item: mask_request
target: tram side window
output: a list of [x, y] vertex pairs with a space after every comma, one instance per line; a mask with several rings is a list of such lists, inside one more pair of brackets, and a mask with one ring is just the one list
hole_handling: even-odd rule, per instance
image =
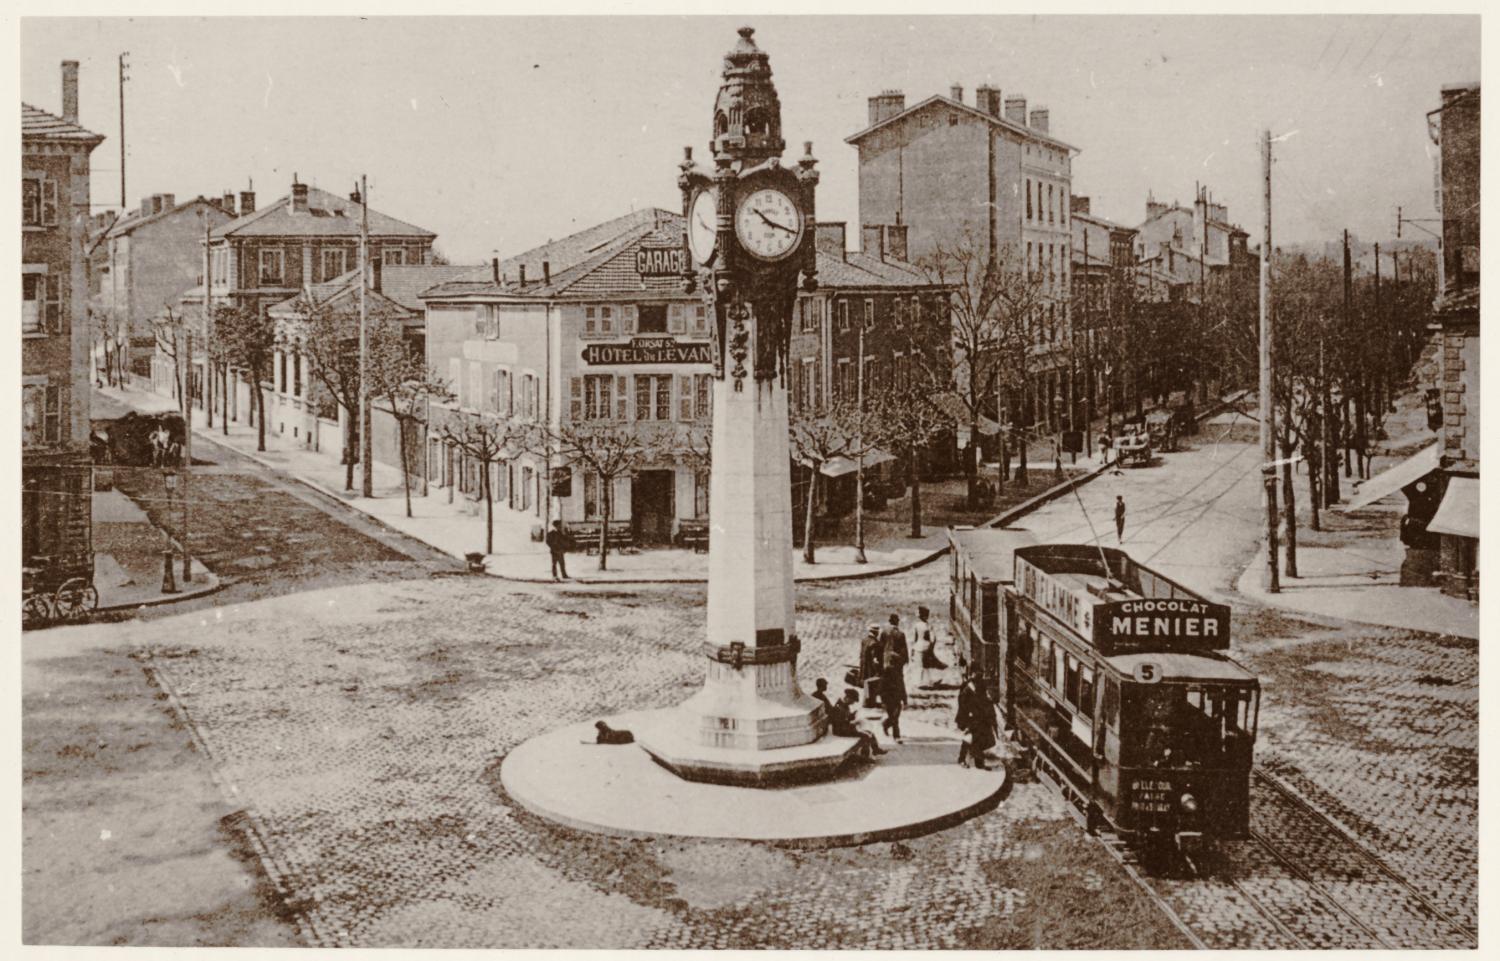
[[1119, 730], [1120, 691], [1119, 684], [1112, 678], [1106, 676], [1104, 684], [1104, 691], [1102, 703], [1102, 720], [1110, 729]]
[[1050, 682], [1050, 678], [1052, 658], [1052, 645], [1050, 639], [1042, 634], [1037, 650], [1038, 655], [1034, 667], [1034, 673], [1038, 680], [1044, 684]]
[[1032, 647], [1032, 637], [1030, 625], [1018, 624], [1013, 631], [1013, 642], [1012, 660], [1019, 664], [1031, 666], [1033, 654]]
[[1081, 666], [1078, 673], [1078, 696], [1077, 705], [1081, 714], [1088, 718], [1093, 718], [1094, 696], [1094, 678], [1093, 671], [1090, 667]]
[[1063, 691], [1065, 700], [1076, 708], [1079, 703], [1080, 665], [1072, 656], [1064, 653], [1064, 662]]
[[1064, 652], [1055, 645], [1052, 650], [1052, 662], [1050, 666], [1050, 684], [1056, 691], [1063, 691], [1065, 687], [1064, 668]]

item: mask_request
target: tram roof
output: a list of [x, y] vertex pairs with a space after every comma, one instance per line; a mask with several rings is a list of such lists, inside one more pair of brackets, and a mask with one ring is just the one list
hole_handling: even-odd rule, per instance
[[1015, 549], [1036, 545], [1037, 539], [1031, 531], [1018, 528], [971, 528], [957, 527], [950, 529], [950, 538], [963, 553], [965, 561], [973, 572], [986, 581], [1013, 582], [1015, 574]]
[[1224, 681], [1251, 683], [1256, 681], [1256, 676], [1234, 661], [1227, 658], [1201, 654], [1153, 651], [1147, 652], [1118, 654], [1105, 658], [1106, 662], [1123, 674], [1129, 676], [1134, 674], [1137, 666], [1149, 663], [1157, 666], [1164, 680], [1173, 681]]

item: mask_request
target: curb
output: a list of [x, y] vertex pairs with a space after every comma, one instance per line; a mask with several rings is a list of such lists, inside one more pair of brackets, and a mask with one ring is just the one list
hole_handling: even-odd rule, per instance
[[157, 607], [210, 595], [221, 591], [225, 586], [220, 578], [207, 569], [200, 560], [192, 559], [201, 570], [206, 571], [213, 577], [213, 582], [190, 592], [181, 591], [173, 595], [163, 595], [139, 602], [119, 603], [95, 608], [95, 613], [134, 610], [146, 607]]

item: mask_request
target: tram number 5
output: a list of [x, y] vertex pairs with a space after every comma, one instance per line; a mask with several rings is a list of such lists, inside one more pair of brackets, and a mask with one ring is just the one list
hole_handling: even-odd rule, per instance
[[1162, 671], [1158, 664], [1150, 662], [1143, 662], [1135, 665], [1133, 669], [1133, 676], [1135, 680], [1141, 683], [1151, 684], [1159, 682], [1162, 677]]

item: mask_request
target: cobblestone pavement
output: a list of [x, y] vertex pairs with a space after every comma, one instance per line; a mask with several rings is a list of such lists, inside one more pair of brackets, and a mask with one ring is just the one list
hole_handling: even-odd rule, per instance
[[[1036, 785], [1020, 784], [998, 811], [944, 832], [898, 844], [806, 852], [744, 844], [603, 838], [562, 829], [510, 806], [499, 786], [498, 765], [510, 747], [559, 723], [682, 700], [701, 680], [702, 591], [509, 591], [488, 580], [466, 578], [342, 588], [226, 608], [212, 631], [177, 629], [169, 620], [156, 622], [155, 664], [171, 681], [227, 779], [248, 794], [294, 910], [310, 943], [369, 946], [698, 947], [1180, 946], [1180, 939], [1100, 849], [1074, 830], [1057, 800]], [[933, 599], [926, 574], [832, 588], [808, 588], [801, 626], [807, 676], [838, 677], [873, 604], [908, 611]], [[946, 724], [952, 697], [914, 692], [914, 711]], [[1084, 899], [1122, 919], [1122, 929], [1107, 931], [1075, 914]]]

